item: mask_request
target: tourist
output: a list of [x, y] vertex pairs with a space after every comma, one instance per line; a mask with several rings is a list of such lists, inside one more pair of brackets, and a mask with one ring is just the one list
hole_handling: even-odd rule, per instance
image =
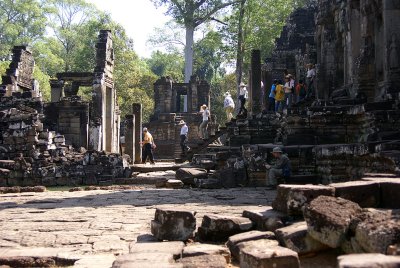
[[267, 164], [265, 166], [268, 172], [268, 178], [267, 187], [272, 188], [270, 189], [275, 189], [278, 184], [278, 183], [277, 179], [280, 178], [285, 179], [290, 177], [291, 173], [291, 166], [290, 161], [287, 155], [283, 154], [282, 149], [278, 147], [274, 147], [272, 153], [273, 157], [277, 159], [275, 165], [271, 166]]
[[275, 94], [276, 86], [278, 83], [278, 81], [276, 80], [274, 80], [270, 90], [269, 97], [268, 111], [275, 111]]
[[153, 154], [153, 149], [157, 148], [156, 147], [154, 140], [152, 136], [146, 127], [144, 128], [143, 129], [143, 140], [141, 143], [141, 144], [143, 148], [142, 160], [142, 164], [146, 164], [147, 158], [149, 158], [151, 164], [153, 165], [155, 164]]
[[241, 82], [239, 88], [240, 86], [239, 94], [238, 98], [240, 102], [240, 108], [238, 114], [240, 114], [244, 111], [245, 107], [246, 100], [248, 97], [248, 92], [246, 86], [243, 82]]
[[[292, 98], [290, 99], [292, 99], [291, 103], [293, 103], [293, 100], [295, 88], [295, 80], [293, 75], [289, 74], [290, 82], [291, 94]], [[297, 103], [297, 98], [296, 101]]]
[[185, 121], [183, 120], [182, 119], [179, 123], [180, 126], [182, 126], [180, 132], [180, 145], [182, 150], [182, 154], [184, 154], [190, 149], [187, 145], [188, 137], [188, 132], [189, 130], [187, 125]]
[[299, 80], [299, 82], [296, 87], [296, 96], [297, 102], [304, 100], [305, 96], [306, 98], [307, 92], [306, 87], [303, 81], [304, 80]]
[[208, 132], [207, 130], [208, 124], [210, 117], [210, 112], [208, 108], [205, 104], [203, 104], [200, 109], [200, 112], [199, 112], [202, 116], [202, 122], [200, 125], [200, 133], [201, 137], [200, 138], [204, 140], [208, 139]]
[[224, 108], [226, 113], [227, 121], [230, 122], [233, 116], [232, 113], [234, 111], [235, 105], [230, 93], [228, 92], [227, 92], [223, 95], [225, 96], [224, 103]]
[[282, 80], [281, 82], [280, 80], [276, 86], [275, 91], [275, 111], [277, 112], [281, 112], [283, 108], [285, 95], [284, 88], [282, 84]]
[[285, 78], [284, 93], [284, 97], [283, 108], [287, 108], [286, 109], [291, 107], [292, 95], [292, 89], [290, 83], [290, 75], [287, 75]]
[[307, 88], [307, 96], [305, 97], [311, 97], [314, 92], [314, 82], [316, 74], [316, 72], [315, 68], [313, 64], [309, 63], [308, 65], [307, 63], [307, 74], [306, 78]]

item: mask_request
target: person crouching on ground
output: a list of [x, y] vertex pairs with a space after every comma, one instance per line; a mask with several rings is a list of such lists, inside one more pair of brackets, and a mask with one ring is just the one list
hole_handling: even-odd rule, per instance
[[187, 147], [188, 135], [188, 130], [189, 130], [187, 125], [185, 121], [183, 120], [182, 119], [179, 123], [180, 126], [183, 126], [181, 127], [180, 136], [180, 145], [182, 150], [182, 154], [185, 154], [189, 149], [188, 145]]
[[230, 93], [228, 92], [227, 92], [223, 95], [225, 96], [224, 103], [224, 108], [226, 113], [227, 121], [230, 122], [233, 116], [232, 114], [234, 110], [235, 106], [235, 105]]
[[147, 128], [143, 128], [143, 140], [141, 143], [143, 147], [142, 160], [142, 164], [146, 164], [147, 158], [149, 158], [151, 164], [155, 165], [153, 154], [153, 149], [155, 148], [155, 144], [152, 136], [148, 130]]
[[287, 155], [283, 154], [282, 149], [278, 147], [274, 147], [273, 150], [272, 155], [276, 158], [276, 162], [275, 165], [271, 166], [267, 164], [265, 166], [268, 171], [269, 169], [268, 176], [268, 180], [267, 187], [272, 189], [276, 189], [277, 185], [278, 185], [277, 178], [289, 178], [291, 174], [291, 166], [290, 161]]
[[202, 105], [200, 110], [199, 112], [202, 116], [202, 122], [200, 125], [200, 133], [201, 137], [200, 138], [204, 140], [208, 139], [208, 133], [207, 129], [210, 116], [210, 112], [207, 106], [205, 104], [203, 105]]

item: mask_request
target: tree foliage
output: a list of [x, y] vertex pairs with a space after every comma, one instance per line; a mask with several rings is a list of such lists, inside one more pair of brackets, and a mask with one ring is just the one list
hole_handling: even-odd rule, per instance
[[184, 60], [181, 54], [177, 52], [168, 53], [164, 53], [160, 51], [152, 52], [151, 58], [146, 60], [148, 65], [150, 69], [155, 75], [159, 77], [164, 76], [169, 76], [175, 81], [179, 82], [183, 81], [184, 77]]

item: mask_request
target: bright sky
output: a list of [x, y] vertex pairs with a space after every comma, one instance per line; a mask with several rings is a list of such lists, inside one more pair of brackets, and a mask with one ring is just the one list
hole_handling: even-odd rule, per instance
[[151, 34], [152, 34], [155, 27], [162, 27], [165, 23], [171, 19], [171, 18], [164, 15], [165, 8], [160, 8], [156, 9], [153, 3], [148, 0], [87, 0], [87, 1], [96, 5], [101, 10], [110, 13], [113, 19], [122, 25], [126, 29], [128, 36], [134, 40], [134, 48], [140, 57], [150, 57], [152, 51], [152, 47], [146, 45], [146, 42]]

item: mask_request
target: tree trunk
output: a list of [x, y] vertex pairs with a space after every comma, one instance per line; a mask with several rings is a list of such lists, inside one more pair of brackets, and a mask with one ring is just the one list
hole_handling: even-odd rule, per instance
[[242, 0], [240, 4], [239, 16], [238, 27], [238, 37], [236, 63], [236, 80], [238, 96], [239, 96], [239, 90], [240, 90], [239, 86], [242, 80], [243, 66], [243, 59], [244, 55], [243, 46], [243, 19], [245, 10], [245, 6], [246, 0]]
[[185, 26], [186, 34], [185, 55], [185, 83], [188, 83], [193, 73], [193, 52], [194, 32], [194, 26], [192, 25], [187, 25]]

